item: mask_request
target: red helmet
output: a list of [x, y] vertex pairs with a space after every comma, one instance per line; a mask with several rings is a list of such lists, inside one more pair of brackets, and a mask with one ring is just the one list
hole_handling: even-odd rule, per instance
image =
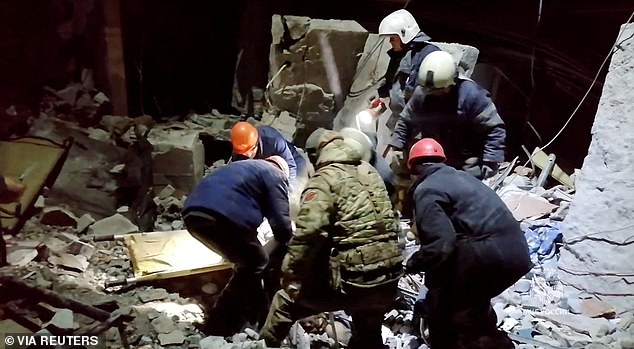
[[415, 143], [411, 148], [409, 153], [408, 166], [410, 170], [415, 162], [424, 158], [434, 158], [432, 159], [428, 159], [434, 162], [444, 162], [446, 159], [442, 146], [435, 140], [431, 138], [423, 138]]
[[247, 122], [242, 121], [235, 124], [231, 130], [231, 140], [234, 153], [242, 155], [253, 149], [256, 145], [258, 140], [258, 131], [254, 126]]

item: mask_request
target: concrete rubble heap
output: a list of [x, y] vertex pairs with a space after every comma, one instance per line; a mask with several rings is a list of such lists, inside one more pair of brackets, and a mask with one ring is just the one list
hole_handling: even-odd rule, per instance
[[[123, 116], [105, 116], [88, 129], [51, 109], [35, 121], [31, 134], [57, 139], [72, 135], [76, 142], [55, 186], [42, 198], [37, 211], [17, 236], [7, 236], [9, 266], [0, 269], [0, 277], [13, 277], [31, 285], [131, 319], [120, 334], [114, 326], [101, 334], [108, 348], [123, 348], [122, 337], [133, 348], [266, 348], [256, 332], [248, 329], [229, 338], [206, 336], [194, 326], [204, 319], [205, 301], [176, 293], [157, 285], [104, 287], [106, 282], [134, 275], [127, 245], [120, 240], [100, 241], [99, 237], [139, 232], [139, 226], [129, 218], [129, 207], [118, 205], [111, 195], [117, 188], [117, 177], [126, 170], [126, 147], [138, 141], [134, 129], [145, 123], [151, 129], [147, 138], [152, 147], [153, 191], [151, 200], [156, 209], [155, 231], [183, 230], [180, 213], [186, 194], [201, 177], [226, 163], [230, 151], [209, 155], [207, 141], [227, 146], [230, 127], [242, 117], [217, 113], [188, 115], [184, 120], [155, 124]], [[539, 169], [505, 163], [499, 175], [485, 182], [494, 188], [522, 225], [535, 267], [527, 275], [492, 301], [500, 327], [512, 335], [517, 348], [634, 348], [634, 317], [631, 310], [631, 276], [583, 277], [559, 271], [579, 268], [580, 258], [597, 261], [590, 270], [621, 270], [609, 264], [614, 254], [626, 254], [628, 229], [619, 230], [631, 217], [629, 192], [619, 189], [626, 180], [629, 155], [610, 146], [603, 136], [626, 121], [620, 118], [629, 110], [618, 109], [617, 119], [608, 118], [608, 108], [624, 108], [626, 96], [613, 95], [602, 103], [591, 149], [580, 176], [573, 187], [562, 184], [548, 186], [538, 185]], [[377, 44], [377, 38], [353, 21], [323, 21], [303, 17], [273, 16], [273, 42], [270, 59], [272, 76], [286, 62], [292, 62], [270, 86], [272, 108], [247, 121], [275, 126], [290, 140], [298, 139], [298, 131], [319, 125], [332, 128], [336, 101], [353, 89], [374, 86], [382, 68], [380, 63], [374, 72], [357, 56]], [[405, 275], [399, 283], [399, 307], [385, 314], [382, 335], [388, 348], [428, 348], [413, 321], [412, 304], [423, 287], [424, 275]], [[315, 315], [295, 323], [284, 346], [295, 348], [329, 348], [346, 345], [350, 337], [350, 317], [342, 311]], [[95, 324], [95, 320], [72, 311], [42, 303], [22, 307], [18, 314], [46, 332], [61, 328], [74, 330]], [[621, 84], [616, 72], [631, 64], [632, 47], [615, 55], [605, 88], [609, 93]], [[462, 45], [445, 43], [447, 49], [462, 57], [464, 73], [469, 74], [475, 64], [477, 49]], [[573, 244], [564, 242], [588, 231], [604, 231], [612, 242], [608, 247], [590, 238]], [[407, 221], [401, 224], [407, 237], [406, 250], [407, 257], [419, 247]], [[0, 320], [0, 332], [31, 331], [10, 320]], [[331, 63], [336, 62], [338, 81], [332, 80]], [[608, 289], [621, 297], [603, 297]], [[208, 293], [216, 294], [221, 286], [215, 285]], [[13, 310], [0, 306], [0, 315]], [[611, 179], [601, 184], [594, 176]], [[632, 32], [632, 25], [623, 27], [627, 34]], [[362, 75], [366, 82], [354, 79]], [[622, 85], [620, 90], [632, 93]], [[505, 165], [513, 170], [505, 173]]]

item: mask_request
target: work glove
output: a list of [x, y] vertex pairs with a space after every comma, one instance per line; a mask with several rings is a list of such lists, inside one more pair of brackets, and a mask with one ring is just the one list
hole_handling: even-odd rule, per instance
[[404, 272], [407, 274], [415, 274], [419, 273], [423, 271], [423, 267], [422, 265], [419, 261], [421, 255], [421, 251], [415, 251], [405, 263], [404, 268]]
[[494, 162], [484, 162], [481, 169], [481, 175], [482, 179], [486, 179], [491, 177], [498, 173], [498, 164]]
[[292, 300], [296, 301], [298, 299], [301, 289], [301, 284], [299, 280], [293, 277], [291, 277], [287, 275], [285, 275], [282, 279], [282, 287]]

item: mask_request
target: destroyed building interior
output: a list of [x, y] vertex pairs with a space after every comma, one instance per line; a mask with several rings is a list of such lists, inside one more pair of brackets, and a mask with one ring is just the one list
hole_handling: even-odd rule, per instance
[[[320, 127], [338, 130], [343, 126], [361, 128], [357, 114], [371, 107], [388, 65], [390, 41], [377, 33], [383, 17], [403, 7], [412, 13], [432, 43], [452, 54], [463, 74], [488, 90], [506, 126], [505, 160], [495, 175], [482, 181], [505, 202], [526, 237], [533, 269], [491, 301], [499, 329], [507, 333], [516, 348], [634, 348], [634, 44], [633, 1], [425, 1], [413, 0], [287, 1], [243, 0], [220, 4], [216, 1], [90, 0], [47, 0], [0, 2], [0, 173], [27, 186], [18, 201], [0, 204], [0, 225], [4, 242], [1, 252], [8, 263], [0, 268], [0, 334], [96, 335], [102, 348], [267, 348], [256, 328], [247, 328], [228, 337], [208, 335], [200, 326], [233, 273], [231, 262], [190, 235], [181, 214], [186, 199], [202, 178], [227, 165], [232, 155], [231, 130], [240, 121], [273, 127], [300, 149], [311, 133]], [[386, 348], [430, 348], [413, 313], [414, 301], [424, 287], [425, 272], [402, 274], [392, 308], [385, 313], [381, 335]], [[282, 348], [347, 348], [353, 324], [348, 313], [339, 310], [306, 317], [293, 324]], [[401, 247], [405, 259], [421, 246], [413, 222], [403, 217]], [[386, 108], [373, 121], [378, 155], [390, 143], [391, 132], [385, 125], [391, 111]], [[266, 219], [257, 231], [262, 244], [274, 238]]]

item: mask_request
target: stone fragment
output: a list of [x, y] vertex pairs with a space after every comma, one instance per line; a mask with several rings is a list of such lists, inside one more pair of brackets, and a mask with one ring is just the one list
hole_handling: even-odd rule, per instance
[[42, 214], [40, 221], [43, 224], [55, 226], [63, 226], [76, 227], [78, 218], [74, 214], [68, 210], [64, 208], [60, 207], [45, 207]]
[[176, 345], [181, 344], [185, 341], [185, 337], [181, 330], [175, 330], [169, 333], [160, 333], [158, 336], [159, 341], [161, 345]]
[[19, 249], [12, 252], [7, 255], [7, 261], [10, 265], [22, 267], [26, 265], [38, 256], [38, 251], [34, 249]]

